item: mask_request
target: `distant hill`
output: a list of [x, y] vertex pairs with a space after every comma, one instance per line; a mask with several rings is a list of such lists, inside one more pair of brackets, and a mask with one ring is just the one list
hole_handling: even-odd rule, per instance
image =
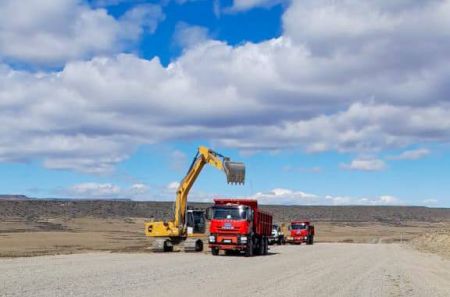
[[[32, 221], [41, 218], [57, 217], [72, 218], [88, 217], [109, 218], [125, 218], [130, 217], [143, 218], [170, 219], [173, 207], [173, 202], [151, 202], [100, 200], [56, 200], [28, 199], [11, 200], [0, 199], [0, 219], [11, 217], [22, 217]], [[401, 206], [285, 206], [263, 205], [262, 208], [272, 213], [276, 222], [285, 222], [295, 219], [310, 219], [314, 221], [345, 222], [373, 222], [386, 223], [394, 225], [403, 225], [410, 221], [433, 222], [450, 222], [450, 208], [436, 208]], [[205, 203], [190, 203], [189, 205], [195, 208], [206, 208], [211, 204]]]
[[25, 195], [18, 195], [4, 194], [0, 194], [0, 200], [17, 201], [27, 200], [31, 200], [33, 198], [30, 198]]

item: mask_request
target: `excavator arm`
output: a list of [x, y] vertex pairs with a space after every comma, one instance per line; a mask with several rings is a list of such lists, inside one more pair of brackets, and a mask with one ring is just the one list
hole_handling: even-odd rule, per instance
[[203, 168], [207, 163], [219, 170], [223, 170], [226, 174], [228, 183], [241, 184], [245, 183], [245, 168], [244, 163], [232, 162], [226, 157], [205, 147], [201, 146], [198, 151], [185, 177], [180, 184], [177, 190], [177, 195], [175, 203], [174, 220], [174, 224], [181, 230], [184, 228], [187, 208], [187, 200], [189, 192]]
[[219, 170], [223, 171], [226, 175], [228, 183], [237, 184], [243, 184], [245, 181], [245, 167], [243, 163], [237, 162], [231, 162], [230, 159], [208, 148], [201, 146], [198, 151], [186, 175], [181, 182], [177, 190], [177, 194], [175, 203], [174, 216], [173, 220], [168, 222], [147, 222], [145, 225], [145, 232], [148, 237], [166, 237], [171, 238], [173, 242], [180, 241], [186, 237], [186, 223], [187, 201], [189, 192], [203, 168], [207, 163]]

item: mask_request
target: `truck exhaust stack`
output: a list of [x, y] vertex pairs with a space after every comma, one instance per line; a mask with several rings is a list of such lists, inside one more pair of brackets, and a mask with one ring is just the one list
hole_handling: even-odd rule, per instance
[[245, 182], [245, 167], [244, 163], [240, 162], [233, 162], [226, 160], [223, 164], [224, 170], [226, 174], [227, 178], [227, 182], [233, 184], [244, 184]]

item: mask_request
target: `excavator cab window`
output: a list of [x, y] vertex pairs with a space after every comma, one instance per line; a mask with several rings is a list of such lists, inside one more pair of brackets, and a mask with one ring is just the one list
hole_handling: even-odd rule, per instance
[[204, 233], [206, 228], [206, 223], [205, 212], [201, 210], [189, 210], [187, 216], [187, 227], [192, 227], [193, 229], [193, 233]]

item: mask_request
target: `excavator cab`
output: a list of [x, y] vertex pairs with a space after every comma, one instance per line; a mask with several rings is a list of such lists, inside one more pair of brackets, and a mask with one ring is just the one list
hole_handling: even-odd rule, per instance
[[206, 230], [206, 221], [205, 212], [204, 210], [192, 209], [188, 209], [187, 214], [187, 226], [186, 224], [188, 236], [194, 234], [204, 234]]

